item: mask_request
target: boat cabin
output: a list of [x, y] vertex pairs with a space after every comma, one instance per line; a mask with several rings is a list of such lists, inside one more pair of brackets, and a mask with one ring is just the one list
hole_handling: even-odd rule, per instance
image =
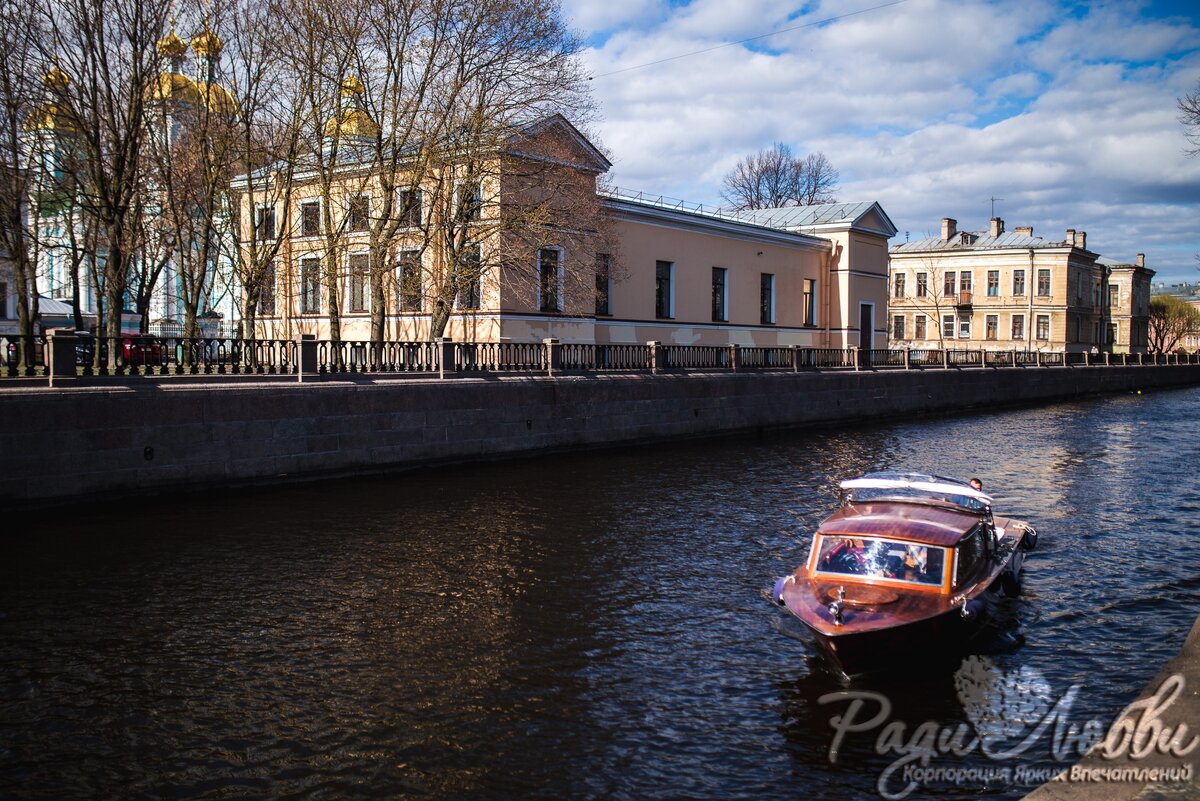
[[841, 484], [847, 495], [841, 508], [818, 526], [808, 561], [808, 574], [813, 581], [874, 584], [912, 590], [949, 594], [988, 577], [997, 545], [990, 497], [957, 480], [911, 474], [873, 474]]

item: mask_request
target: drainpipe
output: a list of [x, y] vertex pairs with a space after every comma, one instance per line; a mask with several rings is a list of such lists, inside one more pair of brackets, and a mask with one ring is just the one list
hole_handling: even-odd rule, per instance
[[1036, 283], [1036, 278], [1034, 264], [1034, 248], [1029, 248], [1029, 261], [1028, 280], [1026, 286], [1028, 309], [1026, 319], [1026, 352], [1029, 353], [1032, 347], [1033, 338], [1035, 330], [1035, 321], [1033, 315], [1033, 294]]
[[833, 253], [837, 246], [836, 241], [831, 239], [829, 248], [825, 254], [825, 267], [822, 294], [822, 314], [824, 337], [824, 347], [829, 348], [833, 346], [830, 337], [830, 301], [832, 276]]

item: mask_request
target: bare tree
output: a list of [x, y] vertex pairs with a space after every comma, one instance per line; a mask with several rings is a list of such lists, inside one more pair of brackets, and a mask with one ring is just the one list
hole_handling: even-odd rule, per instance
[[[15, 296], [20, 334], [32, 338], [37, 313], [36, 258], [36, 231], [30, 228], [27, 205], [36, 186], [57, 194], [62, 191], [52, 170], [41, 169], [47, 165], [30, 163], [35, 149], [27, 145], [27, 137], [51, 136], [55, 125], [64, 122], [58, 108], [51, 103], [40, 103], [45, 94], [36, 80], [44, 65], [39, 56], [39, 42], [46, 34], [31, 2], [17, 1], [0, 6], [0, 160], [0, 249], [11, 265], [12, 292]], [[33, 363], [32, 340], [27, 338], [18, 358], [22, 367]]]
[[168, 0], [41, 0], [40, 22], [55, 33], [44, 53], [47, 62], [56, 61], [70, 79], [53, 82], [54, 102], [62, 108], [75, 134], [76, 151], [70, 167], [83, 211], [96, 220], [98, 239], [103, 240], [102, 282], [105, 335], [118, 335], [130, 269], [137, 256], [136, 233], [142, 206], [137, 201], [144, 172], [144, 153], [147, 134], [145, 100], [161, 66], [154, 44], [165, 29]]
[[1173, 296], [1157, 296], [1150, 299], [1150, 311], [1148, 329], [1148, 345], [1151, 352], [1158, 353], [1169, 353], [1175, 350], [1186, 335], [1200, 331], [1200, 309], [1180, 298]]
[[1179, 119], [1185, 130], [1185, 134], [1191, 146], [1186, 152], [1190, 156], [1200, 155], [1200, 81], [1198, 81], [1197, 87], [1193, 92], [1189, 93], [1178, 99]]
[[836, 201], [838, 174], [824, 154], [818, 152], [801, 157], [795, 156], [787, 144], [776, 142], [771, 147], [742, 158], [724, 178], [722, 196], [737, 210], [759, 209], [811, 205]]

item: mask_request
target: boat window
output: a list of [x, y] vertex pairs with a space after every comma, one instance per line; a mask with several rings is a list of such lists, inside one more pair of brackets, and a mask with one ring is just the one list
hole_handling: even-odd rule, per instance
[[822, 573], [880, 578], [916, 584], [940, 586], [944, 579], [946, 560], [945, 549], [941, 547], [873, 537], [821, 536], [816, 571]]
[[915, 488], [896, 487], [898, 488], [855, 488], [850, 495], [850, 502], [861, 503], [875, 501], [924, 501], [938, 503], [948, 503], [957, 507], [975, 512], [984, 512], [988, 506], [978, 499], [952, 492], [936, 495], [927, 490]]

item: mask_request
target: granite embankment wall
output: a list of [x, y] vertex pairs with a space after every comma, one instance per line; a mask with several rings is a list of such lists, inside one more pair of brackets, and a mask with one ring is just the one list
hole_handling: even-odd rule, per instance
[[1146, 390], [1200, 383], [1200, 365], [1142, 367], [1068, 367], [859, 372], [620, 375], [387, 380], [354, 382], [199, 384], [154, 381], [58, 388], [0, 388], [0, 504], [40, 505], [59, 500], [313, 478], [553, 450], [859, 420], [1042, 401], [1102, 393]]

